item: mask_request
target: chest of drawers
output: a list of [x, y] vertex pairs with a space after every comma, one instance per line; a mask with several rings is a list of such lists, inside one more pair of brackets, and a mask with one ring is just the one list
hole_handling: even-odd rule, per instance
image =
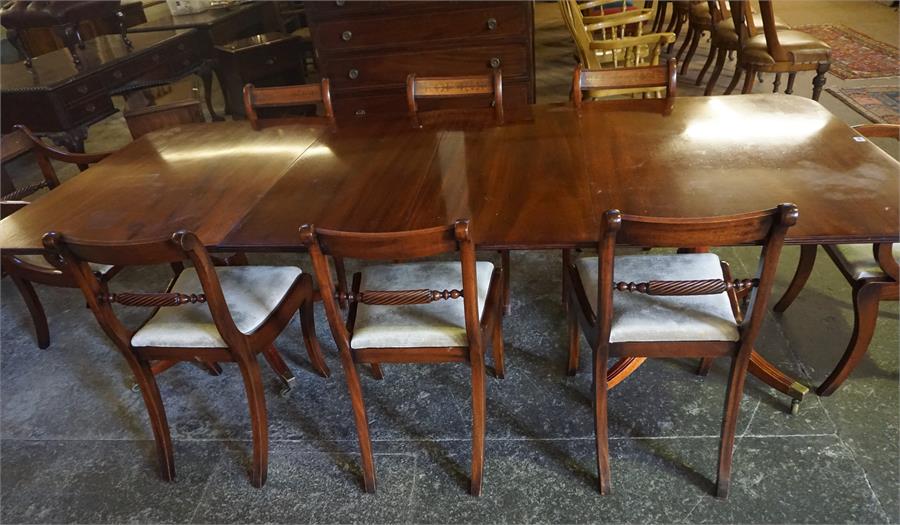
[[[360, 117], [406, 113], [405, 80], [409, 73], [425, 76], [469, 75], [489, 72], [496, 67], [502, 70], [504, 83], [504, 105], [510, 107], [534, 102], [533, 8], [531, 2], [379, 2], [338, 0], [307, 3], [307, 13], [320, 71], [331, 80], [333, 105], [338, 117]], [[446, 101], [455, 106], [459, 102]]]

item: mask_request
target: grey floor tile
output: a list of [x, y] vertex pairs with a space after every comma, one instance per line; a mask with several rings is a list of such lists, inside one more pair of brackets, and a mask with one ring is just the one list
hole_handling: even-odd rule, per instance
[[187, 523], [223, 450], [220, 443], [175, 442], [176, 483], [166, 483], [159, 478], [153, 441], [24, 441], [3, 439], [0, 443], [3, 465], [0, 475], [2, 502], [0, 506], [0, 521], [7, 523]]
[[270, 451], [268, 481], [262, 489], [253, 488], [249, 483], [245, 467], [240, 460], [229, 453], [223, 456], [208, 484], [199, 506], [191, 520], [200, 523], [397, 523], [407, 521], [411, 495], [417, 468], [416, 455], [407, 453], [376, 453], [375, 458], [378, 486], [375, 494], [365, 494], [361, 486], [361, 470], [357, 448], [342, 449], [329, 445], [313, 450], [290, 443], [274, 443]]

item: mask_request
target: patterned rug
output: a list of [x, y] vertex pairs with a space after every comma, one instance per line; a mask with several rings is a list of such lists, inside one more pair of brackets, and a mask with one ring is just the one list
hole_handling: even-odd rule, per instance
[[794, 27], [797, 30], [805, 32], [827, 43], [832, 47], [832, 64], [829, 72], [844, 80], [851, 79], [872, 78], [896, 76], [900, 73], [900, 50], [895, 46], [875, 40], [863, 34], [842, 25], [806, 25]]
[[900, 124], [900, 88], [896, 86], [889, 86], [854, 88], [826, 88], [829, 92], [867, 118], [877, 123]]

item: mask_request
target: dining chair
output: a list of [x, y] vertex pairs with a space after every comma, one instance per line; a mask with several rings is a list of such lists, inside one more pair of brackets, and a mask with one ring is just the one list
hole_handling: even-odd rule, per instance
[[455, 108], [424, 111], [419, 107], [419, 100], [452, 99], [488, 99], [493, 122], [499, 125], [504, 123], [502, 71], [498, 68], [487, 74], [477, 75], [438, 77], [421, 77], [414, 73], [408, 74], [406, 82], [406, 95], [409, 117], [415, 127], [431, 126], [445, 124], [449, 121], [466, 120], [474, 120], [480, 123], [480, 113]]
[[[726, 58], [738, 52], [740, 48], [738, 33], [735, 29], [735, 21], [731, 14], [729, 2], [725, 0], [709, 0], [708, 4], [713, 23], [710, 41], [710, 51], [706, 62], [696, 80], [695, 84], [699, 86], [702, 82], [706, 72], [715, 59], [715, 64], [704, 92], [705, 97], [711, 95], [725, 64]], [[748, 8], [747, 16], [752, 16], [755, 27], [762, 27], [763, 23], [762, 16]], [[777, 17], [773, 17], [776, 29], [780, 30], [791, 29], [790, 26]], [[736, 68], [732, 81], [731, 90], [735, 87], [740, 77], [740, 68]], [[788, 90], [786, 94], [791, 94], [792, 90]], [[776, 78], [780, 81], [780, 76], [776, 76]]]
[[[48, 145], [24, 126], [18, 124], [12, 133], [3, 136], [1, 148], [3, 152], [3, 166], [5, 170], [7, 159], [20, 157], [25, 154], [33, 155], [42, 175], [42, 180], [4, 194], [0, 200], [0, 218], [5, 218], [29, 204], [24, 199], [44, 188], [52, 190], [61, 183], [51, 160], [84, 166], [98, 162], [110, 153], [71, 153]], [[31, 317], [35, 329], [38, 348], [47, 349], [50, 344], [49, 328], [45, 311], [34, 287], [35, 283], [53, 287], [76, 288], [77, 284], [69, 275], [56, 268], [41, 255], [16, 255], [5, 253], [0, 256], [0, 272], [11, 280], [20, 294]], [[122, 269], [105, 265], [95, 265], [93, 269], [101, 280], [106, 282]]]
[[[483, 75], [444, 77], [420, 77], [413, 73], [407, 75], [406, 92], [409, 116], [414, 127], [436, 127], [451, 126], [461, 123], [479, 125], [483, 124], [504, 125], [502, 74], [501, 69], [494, 69], [491, 73]], [[485, 111], [454, 108], [423, 111], [419, 106], [418, 99], [432, 100], [437, 99], [445, 100], [451, 98], [490, 98], [491, 118], [485, 121]], [[503, 270], [503, 310], [505, 315], [510, 312], [510, 259], [508, 250], [499, 251]], [[498, 372], [499, 377], [503, 376], [502, 367]]]
[[153, 105], [138, 109], [124, 110], [123, 115], [133, 139], [137, 139], [150, 132], [186, 124], [205, 122], [200, 100], [184, 100], [177, 102], [160, 105]]
[[[570, 253], [565, 254], [568, 298], [569, 369], [572, 374], [578, 367], [579, 325], [593, 351], [593, 386], [596, 446], [600, 493], [607, 494], [610, 489], [607, 413], [607, 391], [641, 360], [646, 358], [729, 357], [731, 361], [720, 441], [716, 496], [725, 498], [729, 491], [735, 430], [747, 370], [754, 344], [764, 317], [786, 230], [797, 222], [798, 210], [793, 204], [783, 204], [774, 209], [729, 216], [694, 218], [662, 218], [627, 215], [615, 210], [606, 211], [602, 218], [597, 257], [584, 257], [573, 261]], [[701, 248], [713, 246], [762, 245], [757, 274], [751, 278], [733, 280], [727, 264], [712, 253], [689, 253], [650, 255], [614, 256], [618, 244], [637, 246]], [[736, 291], [751, 288], [748, 315], [741, 314]], [[607, 362], [610, 357], [621, 358], [611, 369]]]
[[[330, 83], [328, 78], [322, 78], [318, 84], [309, 84], [273, 87], [256, 87], [252, 84], [245, 85], [243, 89], [243, 101], [246, 115], [253, 129], [260, 130], [265, 122], [272, 123], [284, 122], [284, 120], [334, 125], [335, 119], [330, 92]], [[258, 110], [263, 109], [284, 108], [302, 106], [312, 106], [322, 104], [324, 115], [320, 116], [292, 116], [285, 118], [260, 118]]]
[[[368, 260], [405, 261], [398, 263], [368, 266], [354, 276], [347, 319], [342, 319], [335, 296], [323, 293], [322, 298], [332, 333], [337, 344], [348, 385], [361, 450], [365, 492], [375, 492], [376, 482], [372, 449], [362, 391], [356, 368], [356, 363], [435, 363], [458, 362], [468, 363], [471, 369], [472, 395], [472, 460], [469, 492], [473, 495], [481, 494], [484, 454], [486, 401], [484, 351], [486, 339], [491, 340], [495, 370], [503, 370], [502, 309], [502, 274], [505, 269], [483, 261], [476, 262], [474, 244], [470, 237], [468, 221], [461, 220], [450, 226], [391, 233], [357, 233], [317, 229], [311, 225], [301, 227], [300, 234], [311, 255], [320, 290], [334, 290], [326, 255]], [[459, 261], [410, 261], [458, 252]]]
[[[767, 72], [775, 73], [774, 92], [779, 90], [781, 73], [788, 73], [786, 93], [792, 93], [796, 74], [801, 71], [814, 71], [812, 99], [818, 100], [826, 80], [825, 75], [831, 65], [831, 49], [828, 44], [806, 33], [790, 29], [779, 29], [776, 24], [772, 0], [759, 0], [759, 8], [763, 24], [762, 33], [751, 15], [749, 0], [731, 0], [731, 14], [738, 32], [739, 43], [738, 52], [738, 69], [745, 74], [742, 93], [750, 93], [753, 88], [756, 74]], [[730, 94], [736, 86], [737, 82], [734, 78], [724, 94]], [[740, 72], [736, 72], [735, 77], [739, 78]]]
[[615, 69], [601, 69], [595, 70], [585, 69], [579, 64], [574, 71], [572, 92], [573, 104], [576, 109], [581, 109], [583, 102], [583, 90], [595, 93], [611, 92], [617, 95], [625, 94], [648, 93], [663, 95], [666, 100], [670, 101], [667, 111], [671, 111], [677, 91], [677, 66], [675, 58], [669, 58], [664, 65], [647, 66]]
[[[314, 294], [311, 277], [298, 267], [240, 266], [216, 268], [201, 241], [191, 232], [177, 231], [170, 238], [147, 242], [99, 243], [70, 238], [59, 232], [47, 232], [42, 244], [58, 261], [57, 266], [73, 277], [100, 325], [125, 359], [140, 388], [153, 431], [161, 476], [169, 482], [175, 479], [173, 450], [165, 410], [152, 368], [156, 361], [174, 361], [235, 362], [239, 368], [248, 400], [253, 445], [250, 478], [252, 486], [263, 487], [267, 474], [268, 442], [267, 411], [258, 358], [261, 353], [284, 384], [289, 386], [294, 376], [272, 344], [299, 309], [303, 339], [313, 368], [325, 378], [330, 373], [322, 357], [315, 334], [312, 306]], [[89, 263], [117, 266], [184, 263], [188, 261], [193, 265], [183, 269], [162, 293], [111, 293], [106, 283], [96, 277]], [[120, 320], [113, 306], [153, 308], [150, 317], [136, 329], [129, 328]]]
[[[665, 30], [665, 32], [673, 33], [677, 38], [680, 34], [682, 28], [688, 21], [689, 14], [690, 12], [691, 2], [686, 0], [672, 0], [673, 12], [668, 25]], [[675, 41], [673, 40], [668, 46], [666, 51], [669, 55], [672, 53]]]
[[676, 36], [672, 33], [643, 33], [644, 24], [651, 25], [656, 9], [656, 1], [648, 8], [602, 16], [584, 16], [576, 0], [559, 0], [560, 11], [575, 43], [579, 62], [585, 69], [605, 69], [657, 64], [663, 45], [674, 42]]
[[[854, 325], [850, 341], [837, 365], [822, 384], [815, 390], [819, 396], [828, 396], [835, 392], [859, 363], [867, 351], [875, 330], [880, 301], [885, 300], [897, 301], [900, 294], [898, 263], [900, 265], [900, 243], [882, 243], [878, 244], [855, 244], [821, 245], [852, 288], [852, 300], [854, 315]], [[794, 276], [786, 291], [773, 308], [775, 312], [784, 312], [796, 298], [806, 283], [813, 269], [818, 248], [817, 244], [803, 244], [801, 248], [799, 263]], [[864, 137], [886, 137], [900, 140], [900, 124], [863, 124], [853, 128]]]
[[[713, 30], [713, 22], [711, 13], [707, 2], [703, 1], [690, 1], [689, 5], [687, 18], [688, 22], [688, 30], [685, 38], [675, 57], [681, 64], [681, 75], [686, 74], [703, 34]], [[688, 54], [684, 55], [686, 49]]]

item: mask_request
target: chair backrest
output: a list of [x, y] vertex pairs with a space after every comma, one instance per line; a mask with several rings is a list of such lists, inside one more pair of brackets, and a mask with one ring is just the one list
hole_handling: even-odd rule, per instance
[[[574, 0], [558, 0], [562, 16], [576, 45], [580, 63], [587, 69], [599, 69], [605, 67], [625, 67], [658, 63], [660, 47], [655, 44], [660, 37], [650, 35], [665, 35], [666, 44], [675, 39], [674, 33], [643, 33], [644, 23], [652, 22], [657, 6], [657, 0], [653, 1], [651, 7], [598, 16], [583, 16], [584, 4], [579, 4]], [[644, 45], [648, 48], [649, 54], [643, 52]]]
[[[646, 293], [650, 295], [700, 295], [727, 292], [732, 294], [735, 289], [752, 288], [747, 316], [742, 320], [740, 331], [742, 344], [752, 345], [764, 317], [786, 231], [797, 222], [798, 208], [792, 204], [782, 204], [773, 209], [728, 216], [693, 218], [662, 218], [626, 215], [617, 210], [607, 210], [602, 219], [598, 251], [600, 258], [598, 285], [598, 326], [600, 341], [608, 342], [612, 323], [613, 293]], [[738, 279], [730, 283], [720, 280], [688, 281], [666, 281], [663, 274], [660, 279], [644, 283], [614, 283], [615, 249], [618, 242], [635, 246], [697, 248], [715, 246], [762, 245], [757, 274], [750, 279]]]
[[767, 46], [767, 51], [777, 62], [790, 61], [790, 54], [781, 46], [775, 22], [773, 3], [769, 0], [759, 0], [759, 6], [760, 14], [763, 24], [762, 28], [757, 27], [754, 18], [751, 0], [730, 0], [731, 8], [731, 13], [738, 36], [741, 48], [747, 39], [764, 32]]
[[4, 165], [7, 161], [20, 156], [25, 152], [29, 151], [34, 155], [43, 177], [42, 181], [30, 185], [11, 192], [2, 196], [2, 200], [17, 201], [45, 187], [52, 190], [61, 183], [50, 160], [57, 160], [65, 163], [76, 164], [81, 169], [90, 164], [96, 163], [108, 156], [110, 152], [88, 154], [80, 153], [73, 153], [52, 147], [35, 135], [25, 125], [15, 125], [14, 132], [4, 136], [0, 146], [3, 150], [2, 161]]
[[[49, 232], [43, 236], [43, 244], [47, 251], [57, 258], [55, 263], [60, 270], [70, 273], [85, 297], [89, 307], [106, 333], [123, 350], [128, 348], [134, 331], [126, 327], [115, 314], [112, 305], [151, 307], [175, 307], [190, 303], [205, 303], [209, 308], [215, 325], [223, 340], [232, 348], [242, 348], [245, 336], [236, 327], [225, 300], [212, 260], [200, 240], [191, 232], [177, 231], [170, 238], [144, 242], [101, 243], [74, 239], [57, 232]], [[88, 263], [96, 263], [117, 266], [132, 266], [180, 263], [189, 259], [196, 270], [202, 290], [201, 294], [189, 294], [172, 292], [158, 293], [109, 293], [106, 284], [101, 282], [93, 272]]]
[[900, 125], [896, 124], [862, 124], [860, 125], [852, 126], [853, 129], [862, 135], [866, 137], [874, 138], [878, 137], [900, 139]]
[[186, 124], [205, 122], [200, 100], [185, 100], [169, 104], [150, 106], [133, 110], [127, 110], [122, 113], [133, 139], [137, 139], [150, 132]]
[[417, 99], [438, 99], [472, 97], [490, 97], [495, 121], [499, 124], [504, 123], [502, 71], [498, 68], [489, 73], [482, 75], [477, 75], [446, 77], [420, 77], [413, 73], [407, 75], [406, 92], [409, 116], [416, 125], [421, 125], [420, 112]]
[[256, 109], [269, 108], [280, 108], [310, 105], [322, 104], [324, 113], [323, 117], [302, 117], [297, 120], [333, 124], [335, 119], [330, 92], [330, 83], [328, 78], [324, 78], [317, 84], [309, 84], [286, 86], [259, 88], [250, 83], [243, 87], [243, 98], [245, 111], [248, 119], [254, 129], [261, 129], [260, 119]]
[[339, 312], [338, 304], [327, 256], [371, 260], [400, 261], [425, 258], [453, 252], [459, 252], [462, 279], [461, 290], [361, 290], [357, 297], [349, 297], [351, 303], [360, 302], [365, 304], [392, 305], [425, 304], [438, 300], [463, 300], [465, 322], [470, 348], [480, 348], [475, 255], [474, 245], [469, 235], [469, 221], [459, 220], [454, 225], [402, 232], [378, 233], [360, 233], [318, 229], [311, 225], [305, 225], [300, 228], [301, 239], [308, 249], [311, 257], [328, 319], [337, 342], [343, 348], [350, 348], [349, 334]]
[[[645, 93], [655, 88], [665, 88], [665, 98], [673, 102], [676, 95], [677, 66], [675, 58], [669, 58], [664, 65], [615, 69], [604, 69], [596, 70], [582, 69], [581, 65], [576, 66], [573, 77], [572, 97], [574, 106], [579, 109], [582, 104], [583, 90], [611, 91], [622, 94], [629, 92], [636, 93]], [[666, 107], [671, 111], [672, 104]]]

